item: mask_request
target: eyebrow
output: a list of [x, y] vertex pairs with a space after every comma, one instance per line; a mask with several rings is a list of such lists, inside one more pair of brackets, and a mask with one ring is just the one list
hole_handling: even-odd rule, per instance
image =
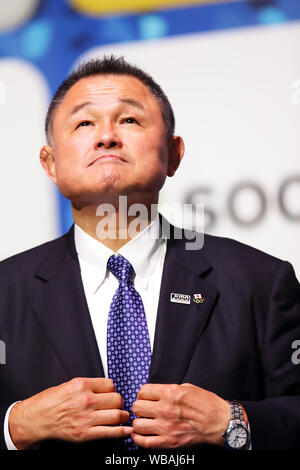
[[138, 108], [142, 110], [146, 110], [145, 109], [142, 103], [136, 100], [128, 98], [122, 98], [118, 100], [122, 103], [131, 105]]
[[[130, 105], [138, 108], [144, 111], [145, 109], [142, 103], [136, 100], [128, 98], [120, 98], [118, 101], [121, 103]], [[87, 101], [82, 103], [81, 103], [72, 108], [70, 114], [73, 115], [75, 114], [85, 107], [94, 104], [92, 101]]]
[[72, 115], [76, 114], [78, 112], [83, 108], [85, 107], [94, 104], [90, 101], [86, 101], [86, 102], [81, 103], [72, 108], [71, 112], [69, 113]]

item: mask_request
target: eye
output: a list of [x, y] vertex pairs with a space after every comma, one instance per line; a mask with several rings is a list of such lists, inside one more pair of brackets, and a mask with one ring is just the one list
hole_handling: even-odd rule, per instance
[[89, 126], [91, 123], [90, 121], [83, 121], [79, 123], [76, 128]]
[[138, 124], [138, 122], [135, 118], [131, 117], [128, 117], [124, 119], [123, 120], [122, 122], [124, 123], [131, 124], [135, 123]]

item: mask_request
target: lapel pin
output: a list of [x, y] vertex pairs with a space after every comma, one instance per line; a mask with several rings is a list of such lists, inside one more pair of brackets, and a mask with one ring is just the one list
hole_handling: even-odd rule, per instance
[[191, 300], [190, 299], [190, 295], [175, 293], [171, 293], [170, 297], [170, 301], [175, 303], [186, 304], [190, 304]]
[[193, 299], [195, 303], [203, 303], [205, 299], [203, 298], [201, 294], [194, 294], [194, 298]]

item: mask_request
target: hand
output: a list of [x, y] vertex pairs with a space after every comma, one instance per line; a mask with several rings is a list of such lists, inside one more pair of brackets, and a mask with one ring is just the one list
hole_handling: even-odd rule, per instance
[[15, 404], [11, 410], [9, 417], [9, 429], [12, 440], [18, 449], [26, 449], [31, 448], [33, 444], [45, 439], [61, 439], [69, 441], [78, 442], [97, 439], [126, 437], [131, 434], [133, 428], [119, 425], [124, 424], [129, 420], [129, 413], [121, 409], [123, 405], [122, 397], [115, 391], [113, 383], [110, 379], [102, 378], [76, 378], [62, 384], [45, 390], [25, 400]]
[[222, 433], [226, 430], [230, 419], [230, 408], [229, 403], [213, 393], [191, 384], [174, 385], [156, 384], [147, 384], [140, 388], [137, 399], [133, 405], [133, 412], [139, 417], [134, 420], [132, 438], [138, 446], [149, 448], [174, 448], [191, 446], [201, 443], [223, 445]]

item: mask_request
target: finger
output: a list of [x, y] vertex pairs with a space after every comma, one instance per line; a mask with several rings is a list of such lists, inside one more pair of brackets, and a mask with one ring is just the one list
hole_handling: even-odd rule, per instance
[[[73, 391], [93, 391], [96, 393], [101, 393], [114, 392], [115, 390], [114, 385], [112, 380], [104, 378], [76, 377], [67, 382], [68, 386], [71, 386]], [[61, 384], [61, 387], [64, 388], [65, 384]]]
[[141, 447], [148, 448], [166, 448], [165, 440], [163, 437], [159, 436], [145, 436], [137, 434], [133, 432], [131, 435], [131, 437], [135, 443], [136, 444]]
[[126, 424], [129, 420], [129, 412], [128, 412], [124, 410], [120, 410], [116, 409], [117, 410], [103, 410], [94, 412], [93, 417], [93, 425], [96, 426], [111, 425], [115, 425]]
[[122, 409], [123, 405], [123, 400], [120, 394], [114, 392], [112, 393], [102, 393], [94, 394], [94, 398], [95, 400], [94, 405], [94, 409], [102, 410], [103, 409]]
[[90, 378], [90, 382], [92, 391], [96, 393], [106, 393], [115, 392], [115, 387], [113, 382], [111, 379], [103, 378]]
[[157, 427], [157, 420], [153, 419], [136, 418], [133, 422], [133, 427], [134, 433], [140, 434], [143, 435], [158, 435], [159, 431]]
[[164, 384], [146, 384], [141, 387], [141, 388], [138, 393], [137, 397], [138, 399], [151, 400], [159, 400], [161, 397], [163, 390], [165, 386]]
[[86, 436], [86, 440], [103, 439], [110, 439], [126, 437], [132, 434], [133, 430], [131, 427], [125, 426], [94, 426], [88, 429]]
[[157, 402], [153, 401], [145, 400], [136, 400], [133, 404], [132, 410], [136, 416], [139, 416], [147, 418], [153, 418], [157, 417], [158, 413], [157, 406]]

